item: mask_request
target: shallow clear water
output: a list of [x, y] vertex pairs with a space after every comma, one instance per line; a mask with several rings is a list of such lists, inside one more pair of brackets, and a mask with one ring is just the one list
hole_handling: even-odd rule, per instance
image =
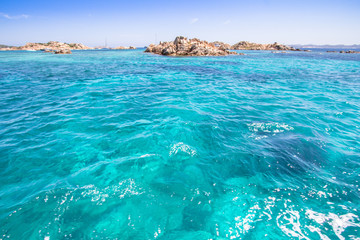
[[55, 55], [38, 52], [0, 52], [0, 239], [259, 239], [360, 239], [360, 55], [319, 52], [295, 52], [284, 54], [258, 51], [248, 52], [246, 56], [191, 58], [169, 58], [144, 53], [140, 50], [132, 51], [76, 51], [71, 55]]

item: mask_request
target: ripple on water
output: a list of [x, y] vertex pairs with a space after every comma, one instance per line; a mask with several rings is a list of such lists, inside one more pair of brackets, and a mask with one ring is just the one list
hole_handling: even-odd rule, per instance
[[67, 56], [48, 55], [36, 52], [0, 52], [0, 239], [23, 239], [290, 239], [358, 239], [360, 230], [359, 207], [360, 203], [359, 126], [358, 114], [360, 105], [359, 85], [360, 67], [359, 55], [292, 52], [284, 55], [260, 51], [250, 52], [245, 56], [194, 58], [168, 58], [144, 53], [140, 51], [77, 51]]
[[253, 137], [257, 140], [268, 137], [270, 135], [275, 135], [279, 133], [282, 133], [286, 131], [290, 131], [294, 130], [294, 128], [284, 123], [276, 123], [278, 122], [270, 123], [259, 123], [255, 122], [257, 123], [251, 123], [247, 124], [249, 130], [253, 133], [250, 137]]

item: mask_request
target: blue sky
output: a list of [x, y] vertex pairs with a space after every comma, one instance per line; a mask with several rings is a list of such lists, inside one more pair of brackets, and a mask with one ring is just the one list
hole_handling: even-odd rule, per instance
[[140, 0], [125, 1], [105, 0], [92, 1], [74, 0], [51, 1], [47, 0], [2, 0], [0, 7], [0, 44], [22, 45], [28, 42], [46, 42], [53, 40], [68, 42], [79, 42], [91, 46], [103, 45], [106, 38], [109, 46], [142, 46], [159, 41], [169, 41], [180, 35], [212, 41], [219, 40], [233, 44], [243, 40], [263, 43], [278, 42], [288, 44], [360, 44], [360, 0], [304, 0], [300, 1], [288, 0], [229, 0], [215, 1], [211, 0], [189, 1], [154, 0], [150, 1]]

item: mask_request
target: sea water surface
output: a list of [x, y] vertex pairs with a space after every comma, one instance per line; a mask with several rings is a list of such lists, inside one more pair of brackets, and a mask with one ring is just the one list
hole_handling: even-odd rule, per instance
[[327, 53], [323, 51], [276, 53], [265, 51], [245, 51], [246, 56], [206, 57], [165, 57], [145, 53], [141, 50], [125, 51], [74, 51], [72, 55], [56, 55], [39, 52], [0, 52], [0, 239], [267, 239], [360, 239], [360, 54]]

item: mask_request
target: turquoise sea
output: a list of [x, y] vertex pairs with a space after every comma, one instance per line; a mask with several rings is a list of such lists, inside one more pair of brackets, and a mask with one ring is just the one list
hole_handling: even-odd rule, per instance
[[246, 56], [206, 57], [165, 57], [144, 53], [142, 49], [117, 51], [74, 51], [72, 55], [56, 55], [39, 52], [0, 52], [0, 239], [272, 239], [360, 239], [360, 54], [327, 53], [324, 49], [307, 52], [272, 53], [268, 51], [245, 51]]

